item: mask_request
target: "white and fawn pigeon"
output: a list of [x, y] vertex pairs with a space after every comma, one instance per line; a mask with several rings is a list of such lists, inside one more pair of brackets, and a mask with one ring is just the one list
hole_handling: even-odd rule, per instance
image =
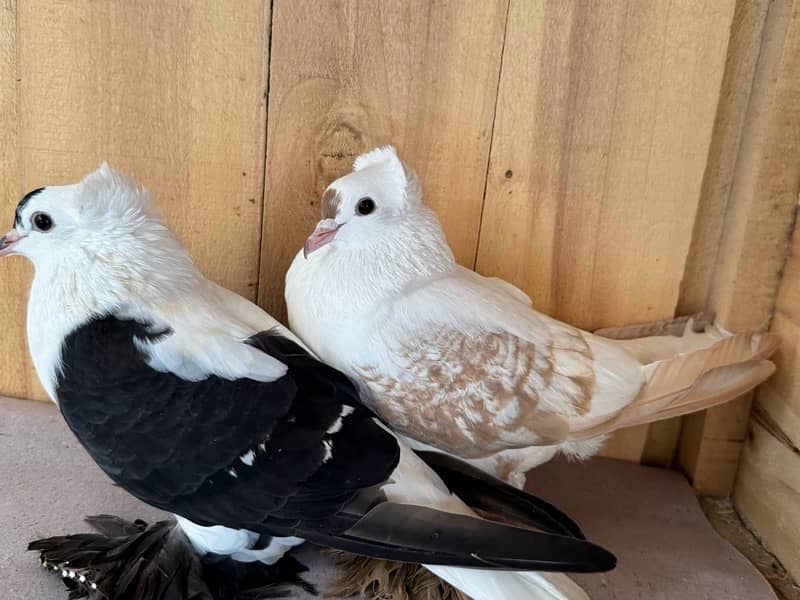
[[768, 359], [778, 344], [775, 335], [764, 333], [730, 334], [718, 326], [690, 318], [600, 332], [619, 340], [586, 332], [536, 311], [525, 293], [502, 279], [484, 277], [456, 263], [435, 213], [423, 204], [420, 184], [392, 147], [383, 147], [357, 157], [352, 172], [331, 183], [322, 196], [322, 219], [296, 256], [285, 278], [290, 328], [322, 359], [360, 382], [364, 400], [415, 449], [436, 451], [469, 460], [474, 465], [521, 488], [528, 470], [562, 452], [579, 457], [591, 456], [613, 430], [689, 413], [732, 400], [772, 375], [775, 367]]
[[[77, 184], [36, 189], [18, 202], [13, 229], [0, 240], [0, 256], [23, 255], [36, 266], [28, 304], [27, 335], [33, 364], [43, 386], [84, 448], [114, 482], [145, 503], [176, 514], [178, 527], [197, 551], [270, 564], [303, 540], [370, 557], [425, 564], [427, 568], [476, 600], [587, 597], [563, 572], [610, 570], [616, 559], [604, 549], [585, 540], [577, 526], [555, 508], [457, 461], [439, 461], [431, 468], [376, 419], [362, 404], [356, 387], [345, 375], [313, 357], [285, 327], [252, 303], [204, 278], [179, 242], [156, 215], [146, 192], [105, 164]], [[143, 564], [143, 568], [103, 572], [104, 595], [117, 600], [208, 598], [195, 590], [196, 571], [159, 579], [156, 572], [175, 569], [175, 560], [151, 550], [152, 540], [82, 561], [70, 561], [67, 547], [58, 552], [66, 576], [96, 588], [92, 566], [115, 558]], [[477, 517], [473, 509], [498, 517], [494, 522]]]

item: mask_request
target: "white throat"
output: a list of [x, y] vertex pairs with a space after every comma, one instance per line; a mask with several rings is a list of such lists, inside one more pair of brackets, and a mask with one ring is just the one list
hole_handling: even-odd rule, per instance
[[286, 300], [289, 311], [290, 327], [320, 355], [336, 366], [342, 367], [335, 359], [335, 352], [327, 347], [332, 340], [358, 337], [357, 331], [370, 326], [361, 318], [365, 314], [374, 314], [372, 307], [382, 303], [390, 303], [393, 298], [432, 279], [451, 273], [457, 265], [434, 213], [424, 206], [392, 224], [386, 235], [373, 237], [368, 244], [341, 244], [323, 248], [306, 259], [301, 251], [295, 258], [286, 276]]
[[176, 244], [168, 266], [162, 261], [154, 261], [156, 268], [150, 268], [148, 258], [134, 251], [127, 253], [94, 254], [91, 259], [78, 251], [72, 256], [62, 256], [44, 262], [38, 260], [28, 302], [27, 321], [27, 336], [31, 357], [38, 376], [51, 399], [56, 402], [55, 388], [60, 366], [62, 346], [65, 337], [81, 325], [95, 317], [113, 314], [146, 320], [161, 312], [164, 305], [177, 304], [201, 284], [203, 278], [195, 269], [185, 252]]

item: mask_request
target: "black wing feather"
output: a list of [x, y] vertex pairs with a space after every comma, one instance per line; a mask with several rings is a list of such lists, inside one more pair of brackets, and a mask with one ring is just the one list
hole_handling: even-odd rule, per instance
[[[264, 531], [272, 521], [283, 527], [304, 518], [321, 519], [333, 516], [362, 489], [385, 482], [400, 460], [397, 439], [376, 424], [373, 415], [361, 405], [354, 387], [343, 374], [317, 361], [290, 340], [268, 332], [252, 337], [249, 343], [289, 365], [288, 375], [269, 383], [243, 379], [230, 381], [213, 375], [196, 383], [152, 368], [133, 340], [153, 337], [145, 324], [108, 317], [87, 323], [66, 338], [62, 356], [62, 372], [57, 385], [59, 404], [65, 420], [102, 469], [116, 482], [147, 503], [182, 515], [201, 525], [218, 525]], [[335, 434], [326, 433], [341, 415], [344, 405], [352, 410]], [[326, 440], [336, 448], [326, 461]], [[254, 454], [252, 466], [241, 459], [252, 450]]]

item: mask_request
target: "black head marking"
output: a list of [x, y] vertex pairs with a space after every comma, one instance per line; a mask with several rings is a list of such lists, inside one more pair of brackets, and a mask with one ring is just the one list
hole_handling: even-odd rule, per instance
[[25, 195], [19, 202], [16, 209], [15, 213], [15, 217], [13, 227], [16, 227], [22, 224], [22, 212], [30, 199], [42, 192], [45, 188], [41, 187], [33, 190]]

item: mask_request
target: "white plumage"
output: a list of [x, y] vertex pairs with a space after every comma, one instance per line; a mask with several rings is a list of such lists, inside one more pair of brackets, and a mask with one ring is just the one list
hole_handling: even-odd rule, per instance
[[[641, 339], [619, 340], [588, 333], [535, 311], [525, 293], [501, 279], [483, 277], [456, 264], [435, 214], [422, 203], [420, 184], [390, 146], [369, 152], [356, 160], [353, 172], [332, 183], [323, 195], [323, 220], [294, 261], [286, 277], [286, 297], [291, 328], [322, 358], [360, 380], [375, 410], [415, 447], [431, 448], [472, 460], [476, 465], [521, 487], [525, 471], [561, 452], [584, 457], [597, 451], [605, 435], [617, 429], [683, 414], [730, 400], [766, 379], [775, 368], [767, 359], [778, 343], [772, 334], [731, 335], [715, 325], [701, 327], [692, 320], [684, 320], [679, 335], [649, 335]], [[621, 338], [645, 335], [640, 327], [604, 332]], [[657, 333], [676, 328], [674, 323], [652, 329]]]

